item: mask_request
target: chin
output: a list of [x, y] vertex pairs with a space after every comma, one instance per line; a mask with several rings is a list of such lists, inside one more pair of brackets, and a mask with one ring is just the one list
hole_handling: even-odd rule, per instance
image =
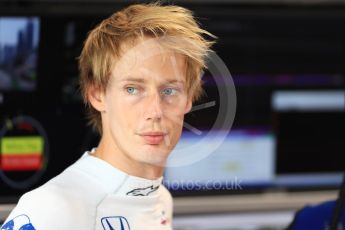
[[138, 160], [138, 161], [144, 164], [150, 165], [158, 167], [165, 167], [167, 159], [166, 157], [162, 158], [163, 157], [149, 157], [151, 158], [139, 159]]
[[167, 159], [169, 155], [170, 151], [157, 148], [158, 149], [146, 149], [142, 155], [143, 156], [142, 162], [146, 162], [145, 163], [158, 166], [163, 167], [165, 166]]

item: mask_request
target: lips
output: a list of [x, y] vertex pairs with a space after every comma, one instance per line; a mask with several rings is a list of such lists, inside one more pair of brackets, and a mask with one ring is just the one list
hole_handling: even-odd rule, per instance
[[156, 145], [160, 143], [164, 140], [164, 136], [167, 134], [163, 132], [145, 132], [140, 134], [139, 134], [144, 140], [147, 144]]

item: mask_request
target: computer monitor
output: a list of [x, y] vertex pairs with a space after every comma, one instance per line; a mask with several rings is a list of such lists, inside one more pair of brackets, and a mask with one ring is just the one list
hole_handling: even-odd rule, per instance
[[[239, 110], [234, 125], [222, 142], [213, 152], [203, 159], [181, 167], [167, 167], [165, 175], [165, 184], [176, 196], [225, 193], [226, 194], [253, 192], [278, 189], [291, 190], [336, 188], [341, 182], [345, 167], [342, 158], [345, 147], [343, 142], [345, 126], [345, 90], [339, 89], [345, 81], [345, 77], [336, 75], [328, 74], [281, 74], [273, 75], [267, 74], [232, 76], [238, 91]], [[176, 146], [178, 154], [173, 152], [170, 161], [176, 161], [174, 154], [183, 155], [195, 154], [212, 145], [212, 138], [194, 144], [198, 141], [190, 131], [184, 130], [180, 143]], [[241, 93], [247, 86], [252, 91], [253, 97], [247, 100]], [[213, 117], [198, 117], [195, 113], [194, 118], [213, 122]], [[217, 90], [206, 83], [206, 90], [211, 91]], [[183, 146], [194, 146], [185, 152]], [[340, 78], [344, 80], [333, 81]], [[181, 145], [181, 151], [177, 148]], [[248, 114], [249, 110], [253, 114]]]
[[39, 41], [40, 22], [38, 17], [0, 17], [0, 91], [31, 91], [36, 88], [37, 80], [37, 61]]

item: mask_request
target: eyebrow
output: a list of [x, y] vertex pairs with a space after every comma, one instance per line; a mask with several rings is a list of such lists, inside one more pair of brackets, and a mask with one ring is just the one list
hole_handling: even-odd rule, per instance
[[139, 78], [123, 78], [125, 79], [121, 79], [120, 82], [134, 82], [145, 83], [145, 79]]
[[[141, 78], [137, 78], [129, 77], [131, 78], [126, 78], [119, 80], [122, 82], [132, 82], [145, 83], [146, 81], [145, 79]], [[165, 85], [167, 83], [180, 83], [185, 84], [185, 82], [180, 80], [173, 79], [165, 81]]]

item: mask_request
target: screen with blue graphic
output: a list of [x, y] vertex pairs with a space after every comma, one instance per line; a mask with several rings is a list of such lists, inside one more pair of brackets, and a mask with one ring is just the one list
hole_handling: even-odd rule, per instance
[[39, 41], [40, 22], [38, 17], [0, 17], [0, 91], [9, 91], [13, 90], [26, 91], [31, 91], [36, 88], [37, 80], [37, 61]]
[[[253, 128], [233, 129], [226, 137], [216, 150], [201, 160], [186, 166], [176, 167], [167, 167], [165, 175], [165, 184], [171, 191], [206, 191], [208, 190], [231, 191], [235, 192], [244, 189], [244, 186], [257, 186], [270, 185], [275, 177], [275, 169], [276, 137], [272, 131], [261, 127]], [[178, 145], [193, 145], [194, 140], [188, 135], [184, 134]], [[188, 150], [198, 152], [202, 148], [207, 148], [207, 145], [213, 145], [209, 141], [197, 146], [193, 149], [189, 149], [181, 154], [189, 154]], [[174, 157], [174, 150], [171, 156]]]

